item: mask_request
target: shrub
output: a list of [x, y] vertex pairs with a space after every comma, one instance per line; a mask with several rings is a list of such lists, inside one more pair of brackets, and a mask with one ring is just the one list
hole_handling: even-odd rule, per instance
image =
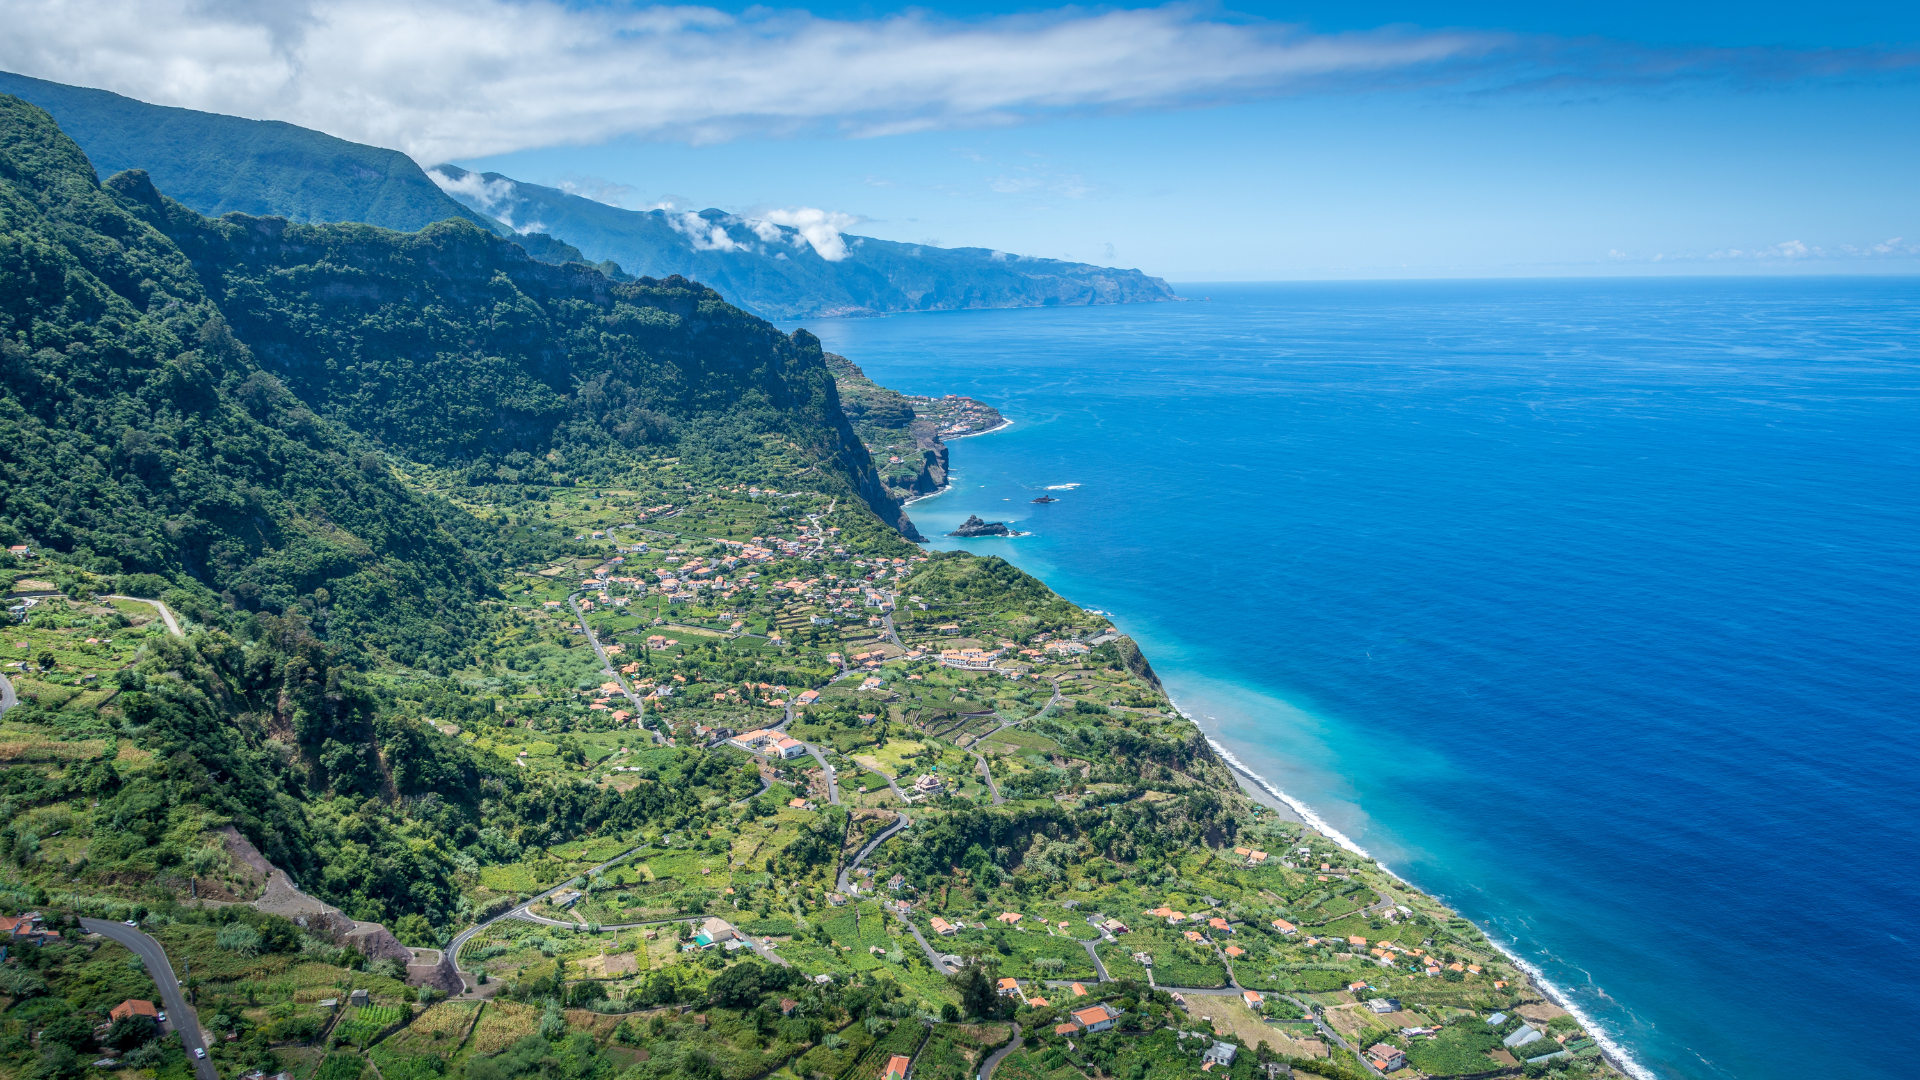
[[256, 956], [261, 948], [262, 936], [258, 930], [245, 923], [235, 922], [221, 928], [216, 935], [216, 944], [221, 948], [248, 957]]

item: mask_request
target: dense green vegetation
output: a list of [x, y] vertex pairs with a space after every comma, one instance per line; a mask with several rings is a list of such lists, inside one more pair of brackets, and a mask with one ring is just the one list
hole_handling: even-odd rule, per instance
[[470, 221], [505, 235], [505, 227], [444, 195], [411, 159], [397, 151], [354, 143], [286, 123], [254, 120], [145, 103], [116, 94], [0, 72], [0, 93], [11, 94], [47, 110], [104, 176], [128, 169], [144, 169], [161, 189], [194, 210], [214, 217], [231, 212], [284, 217], [297, 222], [360, 222], [408, 232], [451, 217]]
[[[1310, 1014], [1357, 1045], [1397, 1039], [1438, 1073], [1491, 1066], [1484, 1013], [1541, 1005], [1537, 994], [1472, 925], [1314, 831], [1252, 803], [1192, 723], [1176, 713], [1132, 641], [1001, 559], [924, 552], [903, 540], [812, 337], [780, 334], [684, 279], [619, 281], [591, 267], [535, 264], [517, 247], [456, 221], [412, 233], [192, 214], [132, 171], [102, 183], [42, 111], [0, 97], [1, 530], [33, 549], [0, 565], [20, 597], [0, 657], [23, 702], [0, 717], [0, 911], [42, 910], [48, 932], [0, 966], [0, 1080], [80, 1080], [102, 1053], [142, 1080], [189, 1080], [191, 1064], [149, 1024], [104, 1022], [114, 1003], [156, 991], [124, 949], [77, 931], [75, 914], [137, 921], [181, 966], [222, 1073], [287, 1069], [299, 1080], [645, 1080], [652, 1077], [818, 1080], [877, 1074], [891, 1054], [921, 1055], [924, 1076], [969, 1076], [1020, 1022], [1030, 1043], [1003, 1063], [1004, 1076], [1187, 1076], [1216, 1037], [1246, 1050], [1224, 1075], [1249, 1079], [1277, 1059], [1341, 1080], [1364, 1072], [1295, 1018]], [[1231, 983], [1274, 994], [1269, 1014], [1217, 996], [1207, 1026], [1168, 991]], [[725, 737], [789, 720], [805, 755], [750, 754]], [[1112, 1033], [1057, 1035], [1069, 1009], [1095, 1000], [1124, 1016]], [[1568, 1050], [1551, 1068], [1593, 1072], [1592, 1046], [1564, 1016], [1547, 1025]], [[476, 983], [462, 986], [405, 947], [442, 947], [469, 928], [458, 964]], [[266, 860], [351, 918], [337, 922], [267, 875]], [[165, 598], [186, 620], [175, 633], [154, 606], [107, 591]], [[1361, 1004], [1390, 994], [1403, 1002], [1398, 1017]], [[487, 919], [530, 901], [531, 918]]]
[[790, 339], [684, 280], [615, 284], [588, 267], [550, 267], [463, 222], [446, 222], [409, 236], [363, 226], [293, 226], [271, 219], [208, 220], [161, 196], [138, 171], [99, 185], [85, 157], [36, 109], [10, 98], [4, 107], [5, 265], [0, 284], [0, 358], [7, 376], [0, 412], [0, 540], [53, 546], [95, 573], [152, 572], [172, 578], [191, 610], [306, 611], [317, 635], [410, 664], [448, 655], [468, 643], [480, 622], [473, 614], [513, 538], [486, 535], [470, 518], [402, 484], [393, 465], [411, 460], [460, 468], [466, 481], [550, 484], [629, 473], [664, 455], [678, 459], [680, 475], [722, 479], [751, 471], [798, 472], [901, 521], [841, 417], [815, 340], [802, 332]]

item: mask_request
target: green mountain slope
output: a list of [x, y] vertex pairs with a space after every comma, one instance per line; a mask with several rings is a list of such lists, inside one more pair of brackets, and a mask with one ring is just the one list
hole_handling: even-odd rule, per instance
[[498, 232], [503, 227], [444, 195], [411, 159], [396, 151], [354, 143], [294, 125], [153, 105], [101, 90], [75, 87], [0, 71], [0, 93], [12, 94], [46, 109], [104, 176], [135, 167], [146, 170], [157, 186], [192, 209], [214, 217], [229, 212], [280, 216], [300, 222], [361, 222], [408, 232], [447, 218], [462, 218]]
[[822, 257], [793, 228], [744, 219], [711, 208], [696, 215], [665, 210], [631, 211], [492, 173], [473, 174], [450, 164], [431, 169], [453, 195], [475, 209], [551, 233], [580, 249], [590, 261], [611, 260], [635, 275], [686, 274], [713, 285], [742, 306], [767, 317], [781, 319], [923, 310], [1100, 304], [1176, 300], [1165, 281], [1131, 270], [1008, 254], [983, 248], [940, 248], [847, 235], [848, 257], [835, 262]]
[[490, 589], [488, 578], [438, 523], [438, 509], [406, 490], [353, 434], [319, 418], [257, 367], [247, 346], [235, 338], [183, 254], [113, 191], [99, 185], [87, 160], [43, 112], [14, 98], [0, 97], [0, 477], [0, 538], [76, 552], [97, 572], [158, 573], [253, 608], [280, 608], [324, 588], [337, 632], [376, 649], [408, 643], [409, 651], [446, 652], [462, 644], [462, 633], [440, 620], [445, 611], [466, 606]]
[[841, 414], [832, 378], [811, 335], [786, 336], [684, 279], [617, 284], [590, 268], [533, 262], [519, 246], [457, 220], [408, 235], [361, 225], [290, 225], [276, 218], [207, 219], [159, 194], [144, 172], [124, 172], [101, 186], [87, 160], [39, 108], [0, 96], [0, 171], [5, 213], [0, 305], [5, 397], [0, 399], [0, 538], [79, 553], [102, 573], [155, 573], [240, 610], [325, 609], [323, 635], [408, 662], [461, 649], [478, 626], [449, 617], [491, 591], [486, 542], [454, 539], [473, 530], [462, 514], [402, 486], [390, 464], [420, 462], [465, 470], [473, 480], [552, 482], [624, 476], [662, 456], [682, 459], [682, 476], [805, 475], [814, 488], [859, 498], [885, 521], [910, 529]]

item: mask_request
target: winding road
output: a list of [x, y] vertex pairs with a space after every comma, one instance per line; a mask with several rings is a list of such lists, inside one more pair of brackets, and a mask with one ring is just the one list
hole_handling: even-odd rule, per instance
[[1024, 1041], [1021, 1027], [1016, 1021], [1012, 1026], [1013, 1036], [1007, 1045], [991, 1054], [983, 1062], [978, 1073], [979, 1080], [990, 1080], [991, 1076], [1002, 1060], [1022, 1047]]
[[[173, 636], [184, 637], [183, 631], [171, 610], [162, 601], [107, 593], [103, 598], [129, 601], [147, 604], [155, 607], [168, 630]], [[0, 716], [19, 704], [14, 684], [4, 675], [0, 675]]]
[[174, 614], [163, 602], [158, 600], [114, 594], [108, 594], [103, 598], [122, 600], [146, 604], [155, 608], [172, 636], [181, 637], [185, 636]]
[[[528, 918], [531, 905], [543, 901], [566, 886], [567, 882], [578, 876], [586, 876], [600, 872], [640, 850], [641, 845], [637, 845], [582, 874], [574, 875], [501, 914], [478, 923], [456, 936], [444, 951], [441, 967], [450, 968], [455, 976], [459, 977], [458, 957], [465, 944], [480, 931], [500, 921], [511, 918], [525, 918], [529, 921], [543, 921], [541, 917], [535, 916]], [[579, 925], [557, 923], [554, 925]]]
[[665, 742], [664, 737], [646, 726], [645, 722], [646, 712], [641, 700], [631, 685], [612, 663], [604, 647], [598, 640], [577, 601], [582, 592], [575, 592], [567, 595], [567, 603], [602, 665], [603, 673], [612, 678], [633, 706], [642, 729], [647, 731], [656, 742]]
[[189, 1005], [162, 946], [151, 937], [123, 923], [81, 917], [80, 922], [88, 932], [102, 935], [127, 947], [139, 958], [160, 992], [169, 1025], [178, 1032], [194, 1066], [198, 1080], [219, 1080], [219, 1072], [210, 1058], [195, 1055], [196, 1049], [204, 1055], [206, 1042], [195, 1013]]
[[904, 813], [897, 815], [896, 821], [886, 829], [872, 837], [856, 855], [854, 859], [842, 868], [836, 884], [839, 891], [843, 893], [851, 892], [850, 875], [883, 842], [911, 825], [911, 821]]

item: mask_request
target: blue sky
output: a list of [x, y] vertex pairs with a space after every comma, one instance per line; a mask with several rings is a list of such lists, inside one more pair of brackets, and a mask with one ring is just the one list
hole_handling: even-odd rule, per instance
[[1733, 5], [1332, 2], [1114, 7], [965, 3], [928, 7], [841, 0], [810, 8], [674, 7], [544, 0], [63, 0], [0, 0], [0, 68], [120, 91], [146, 100], [299, 123], [354, 139], [641, 208], [664, 204], [755, 214], [821, 209], [855, 233], [1117, 264], [1184, 281], [1370, 276], [1625, 273], [1920, 272], [1920, 5], [1842, 3]]

